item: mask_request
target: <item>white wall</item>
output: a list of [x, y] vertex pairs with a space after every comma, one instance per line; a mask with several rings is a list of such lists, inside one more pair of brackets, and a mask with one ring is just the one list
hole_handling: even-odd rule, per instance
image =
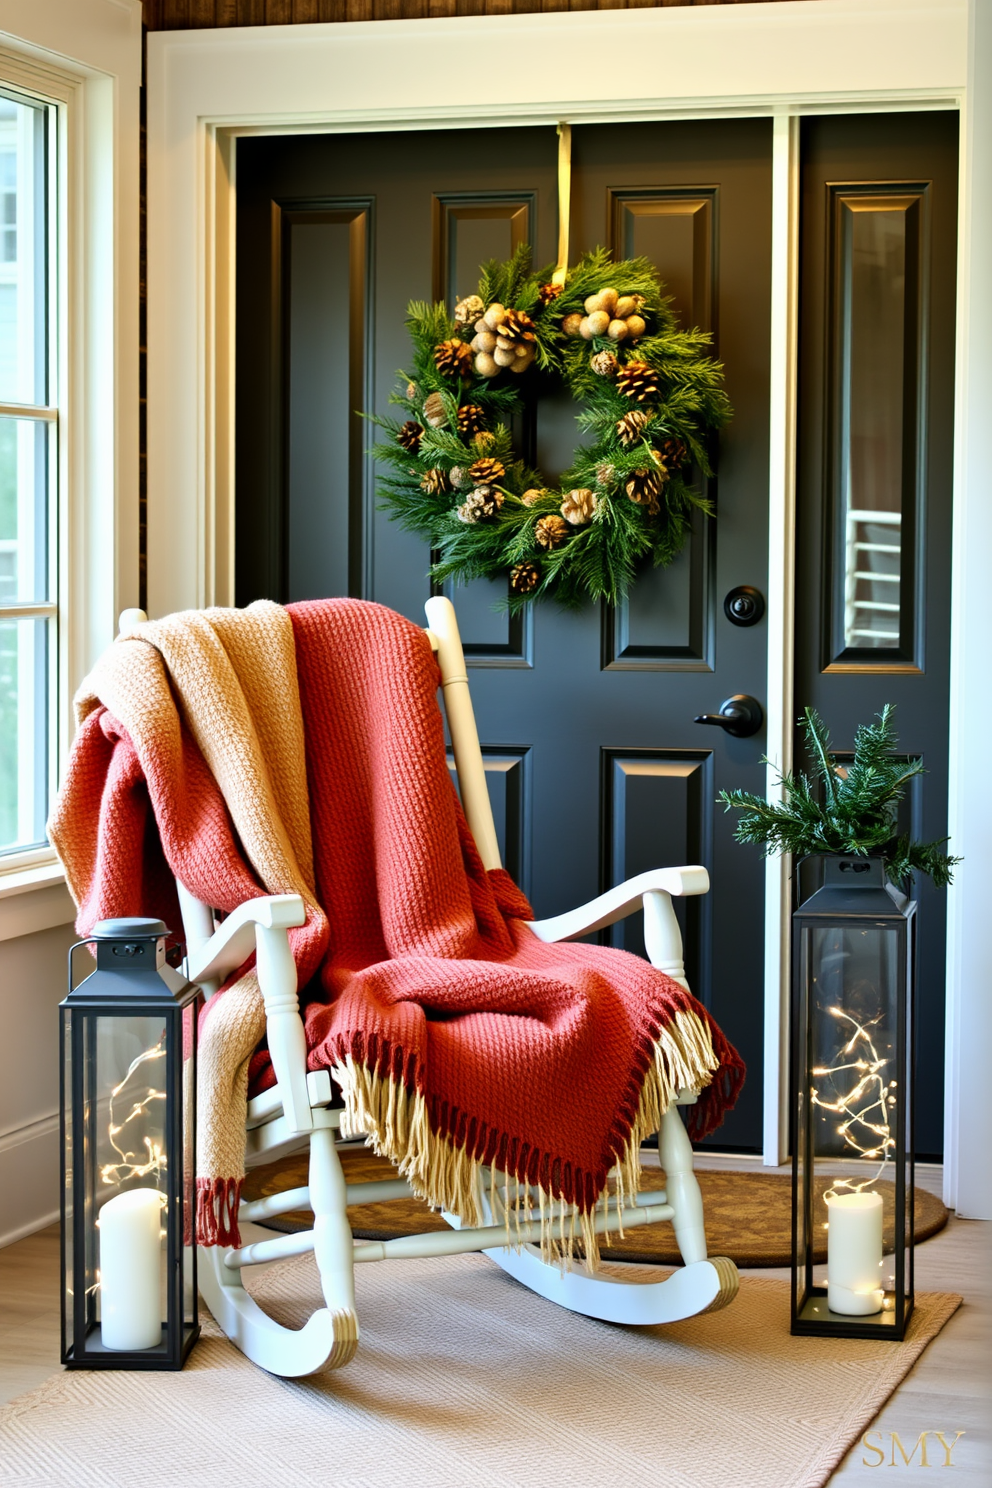
[[60, 1187], [58, 1117], [59, 1091], [57, 1005], [66, 992], [66, 956], [75, 936], [71, 924], [0, 943], [0, 1024], [5, 1032], [0, 1040], [0, 1247], [58, 1218]]

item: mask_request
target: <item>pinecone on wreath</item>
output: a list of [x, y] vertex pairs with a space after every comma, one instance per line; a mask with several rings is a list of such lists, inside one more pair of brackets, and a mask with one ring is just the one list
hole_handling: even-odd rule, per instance
[[445, 472], [439, 468], [429, 468], [422, 477], [420, 484], [422, 489], [430, 496], [439, 495], [447, 489], [447, 480]]
[[530, 488], [523, 493], [520, 498], [523, 505], [527, 507], [531, 507], [550, 494], [547, 490], [539, 488]]
[[639, 410], [635, 410], [622, 416], [616, 423], [616, 429], [617, 435], [622, 445], [629, 447], [638, 441], [652, 416]]
[[496, 458], [484, 456], [476, 460], [468, 469], [468, 473], [474, 484], [481, 486], [495, 484], [505, 476], [505, 465]]
[[594, 354], [590, 361], [591, 369], [598, 375], [604, 377], [611, 377], [616, 374], [619, 366], [617, 358], [612, 352], [605, 350]]
[[424, 431], [420, 424], [412, 420], [407, 420], [396, 434], [397, 442], [405, 449], [411, 453], [416, 453], [419, 449], [420, 442]]
[[533, 592], [540, 580], [540, 570], [537, 564], [530, 562], [523, 562], [513, 567], [510, 573], [510, 587], [513, 592], [519, 594], [528, 594]]
[[447, 415], [443, 398], [439, 392], [433, 391], [427, 397], [424, 404], [424, 416], [428, 424], [433, 428], [440, 428], [446, 423]]
[[476, 404], [470, 403], [459, 406], [457, 414], [457, 424], [458, 434], [464, 439], [470, 438], [482, 430], [485, 416], [482, 408]]
[[542, 306], [546, 306], [559, 296], [562, 292], [564, 287], [562, 284], [558, 284], [549, 281], [540, 285], [538, 289], [539, 299]]
[[437, 371], [444, 376], [470, 377], [473, 361], [471, 350], [468, 344], [457, 338], [452, 338], [442, 342], [435, 348], [434, 359]]
[[669, 471], [677, 469], [686, 463], [688, 456], [687, 446], [679, 439], [672, 437], [667, 437], [658, 445], [658, 453]]
[[549, 550], [560, 546], [568, 539], [570, 532], [569, 524], [558, 514], [548, 514], [538, 519], [534, 533], [537, 544], [541, 547]]
[[480, 486], [472, 491], [461, 506], [457, 508], [456, 516], [465, 524], [473, 524], [479, 521], [494, 517], [499, 511], [504, 499], [502, 493], [490, 486]]
[[664, 483], [665, 476], [657, 469], [639, 469], [632, 472], [625, 484], [626, 495], [634, 504], [647, 508], [650, 515], [656, 515], [660, 510], [659, 499]]
[[617, 377], [617, 389], [623, 396], [640, 403], [659, 397], [660, 387], [657, 371], [646, 362], [640, 361], [630, 361], [620, 368]]
[[617, 469], [612, 463], [606, 462], [601, 462], [596, 468], [596, 478], [599, 485], [607, 489], [611, 488], [615, 485], [617, 478]]

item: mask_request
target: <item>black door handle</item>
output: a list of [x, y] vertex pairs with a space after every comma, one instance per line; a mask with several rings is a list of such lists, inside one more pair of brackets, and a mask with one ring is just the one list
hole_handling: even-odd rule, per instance
[[693, 720], [697, 723], [722, 727], [729, 734], [736, 737], [748, 737], [758, 732], [763, 725], [763, 710], [757, 699], [748, 695], [738, 694], [722, 702], [719, 713], [699, 715]]

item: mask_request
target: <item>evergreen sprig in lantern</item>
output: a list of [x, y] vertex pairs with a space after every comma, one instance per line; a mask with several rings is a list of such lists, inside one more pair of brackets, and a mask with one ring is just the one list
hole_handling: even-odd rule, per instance
[[202, 994], [169, 966], [164, 955], [168, 932], [163, 922], [144, 918], [101, 921], [83, 943], [95, 947], [96, 969], [73, 990], [70, 951], [70, 993], [61, 1005], [62, 1217], [62, 1361], [70, 1368], [180, 1369], [199, 1332], [195, 1240], [195, 1077], [197, 1016]]

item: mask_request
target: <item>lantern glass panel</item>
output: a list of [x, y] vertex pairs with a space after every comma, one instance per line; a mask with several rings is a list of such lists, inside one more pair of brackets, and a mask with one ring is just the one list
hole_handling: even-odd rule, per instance
[[795, 1310], [797, 1319], [862, 1330], [904, 1326], [905, 1300], [911, 1296], [912, 1212], [912, 1149], [907, 1057], [908, 941], [905, 924], [849, 916], [846, 923], [801, 924], [799, 946], [801, 1065], [796, 1111]]
[[168, 1310], [165, 1238], [168, 1220], [169, 1146], [167, 1135], [167, 1017], [163, 1012], [149, 1016], [96, 1016], [88, 1019], [95, 1044], [93, 1070], [95, 1228], [99, 1282], [96, 1295], [102, 1347], [134, 1351], [160, 1346]]
[[195, 1181], [196, 1082], [195, 1078], [197, 1022], [201, 1000], [197, 999], [182, 1010], [182, 1039], [183, 1061], [182, 1084], [182, 1113], [183, 1209], [181, 1220], [183, 1227], [182, 1243], [183, 1311], [184, 1327], [188, 1329], [197, 1326], [198, 1312], [195, 1253], [196, 1194]]
[[[63, 1292], [63, 1330], [64, 1348], [71, 1352], [74, 1343], [73, 1323], [72, 1262], [75, 1228], [75, 1196], [73, 1180], [75, 1137], [71, 1099], [64, 1099], [62, 1103], [62, 1141], [64, 1202], [61, 1232]], [[62, 1053], [65, 1089], [71, 1091], [73, 1070], [71, 1020], [63, 1008], [61, 1017], [62, 1031]]]

